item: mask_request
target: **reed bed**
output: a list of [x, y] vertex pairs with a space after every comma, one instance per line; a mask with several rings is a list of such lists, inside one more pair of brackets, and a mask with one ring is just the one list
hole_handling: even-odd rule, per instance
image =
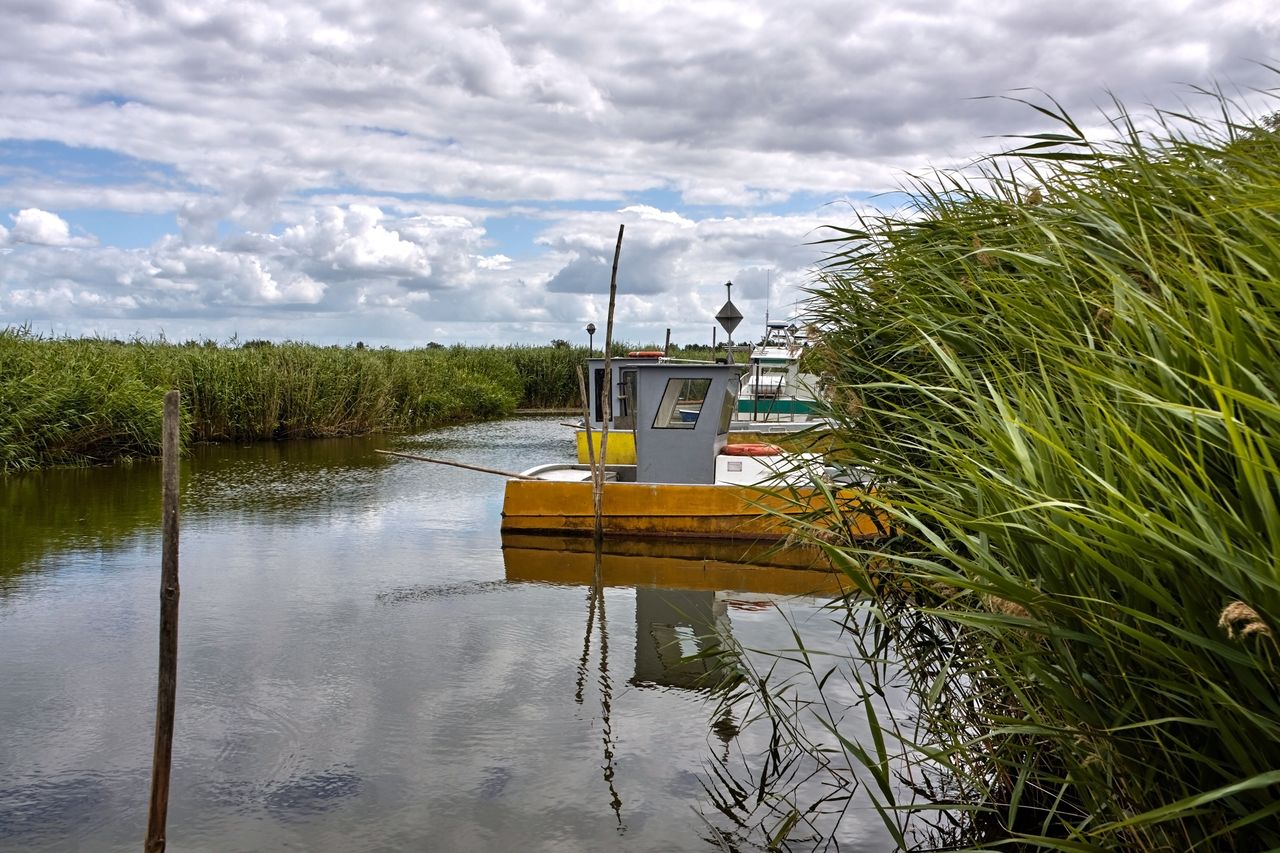
[[[1248, 851], [1280, 848], [1280, 334], [1280, 125], [1239, 121], [1230, 103], [1218, 97], [1216, 119], [1162, 113], [1156, 133], [1140, 132], [1119, 105], [1110, 122], [1117, 141], [1092, 143], [1056, 105], [1033, 105], [1057, 125], [963, 174], [937, 174], [914, 182], [917, 210], [834, 229], [828, 265], [812, 297], [844, 460], [868, 467], [897, 535], [872, 549], [850, 541], [819, 540], [867, 596], [846, 606], [860, 625], [839, 668], [804, 657], [818, 695], [838, 681], [872, 697], [892, 678], [911, 684], [919, 706], [878, 722], [874, 739], [843, 738], [841, 717], [818, 700], [819, 735], [789, 739], [836, 767], [838, 755], [870, 780], [867, 791], [904, 848], [922, 823], [949, 828], [915, 847], [1038, 850]], [[774, 694], [768, 707], [802, 708], [764, 678], [738, 691]]]
[[0, 331], [0, 473], [49, 465], [94, 463], [158, 454], [162, 398], [166, 389], [177, 388], [183, 393], [185, 440], [203, 442], [272, 440], [401, 431], [509, 415], [521, 407], [572, 407], [578, 402], [575, 367], [586, 358], [585, 349], [562, 346], [532, 347], [435, 347], [405, 351], [255, 342], [241, 346], [90, 339], [49, 339], [13, 328]]

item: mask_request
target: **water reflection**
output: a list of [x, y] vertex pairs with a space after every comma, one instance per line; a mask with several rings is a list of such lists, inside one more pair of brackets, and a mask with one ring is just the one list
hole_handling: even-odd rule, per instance
[[669, 687], [706, 691], [713, 686], [712, 677], [718, 674], [724, 642], [732, 634], [727, 605], [717, 593], [703, 590], [662, 590], [651, 588], [637, 588], [635, 613], [637, 638], [634, 671], [629, 683], [638, 687]]
[[635, 661], [630, 686], [710, 691], [722, 665], [721, 651], [732, 635], [729, 609], [758, 610], [770, 606], [771, 596], [821, 595], [830, 597], [847, 591], [844, 577], [821, 566], [820, 554], [809, 550], [751, 546], [736, 542], [695, 542], [666, 539], [608, 539], [598, 547], [587, 538], [502, 534], [504, 564], [508, 582], [588, 585], [587, 626], [575, 700], [581, 704], [593, 628], [598, 608], [602, 646], [605, 642], [603, 592], [605, 586], [635, 587]]
[[[500, 537], [502, 478], [380, 457], [371, 450], [446, 446], [451, 459], [507, 470], [572, 454], [572, 432], [551, 421], [504, 421], [398, 440], [349, 440], [198, 449], [184, 464], [180, 675], [169, 839], [173, 850], [210, 851], [289, 849], [588, 850], [659, 851], [697, 849], [704, 823], [689, 807], [706, 801], [704, 761], [723, 741], [755, 754], [763, 748], [753, 734], [714, 716], [700, 673], [708, 671], [719, 631], [756, 646], [786, 645], [788, 633], [773, 607], [774, 596], [837, 590], [840, 578], [820, 569], [812, 554], [769, 557], [792, 567], [771, 571], [743, 566], [740, 547], [617, 546], [596, 565], [588, 542]], [[55, 471], [0, 480], [0, 581], [13, 587], [0, 601], [0, 751], [0, 848], [39, 851], [136, 849], [145, 827], [154, 695], [159, 503], [158, 467], [149, 465]]]
[[204, 446], [193, 449], [183, 471], [200, 474], [183, 482], [183, 511], [188, 513], [251, 516], [268, 515], [303, 520], [321, 514], [347, 515], [354, 509], [371, 507], [378, 501], [385, 461], [372, 450], [384, 448], [390, 439], [386, 437], [363, 437], [294, 442], [262, 443], [244, 446]]
[[[215, 516], [219, 523], [270, 516], [302, 525], [322, 515], [344, 515], [378, 504], [385, 461], [372, 450], [387, 445], [386, 436], [246, 445], [196, 446], [181, 462], [183, 524], [198, 526]], [[161, 507], [160, 468], [157, 460], [142, 460], [106, 467], [52, 469], [0, 476], [0, 594], [13, 589], [20, 575], [55, 566], [58, 554], [76, 551], [110, 551], [128, 547], [138, 536], [158, 537]]]
[[158, 529], [160, 514], [160, 480], [158, 467], [149, 463], [134, 463], [111, 468], [86, 468], [28, 472], [0, 477], [0, 585], [0, 594], [10, 589], [21, 574], [37, 569], [42, 561], [58, 553], [79, 549], [114, 549], [122, 546], [142, 529]]
[[[738, 590], [766, 595], [790, 596], [803, 595], [829, 596], [845, 592], [851, 584], [841, 574], [831, 571], [819, 550], [802, 548], [781, 548], [730, 541], [698, 541], [656, 538], [609, 538], [603, 544], [600, 582], [605, 586], [714, 590]], [[590, 538], [505, 533], [501, 537], [506, 578], [511, 581], [563, 584], [591, 584], [596, 572], [594, 545]]]
[[[574, 702], [583, 705], [593, 639], [600, 649], [600, 700], [604, 750], [603, 777], [611, 805], [623, 829], [622, 801], [616, 788], [611, 719], [612, 694], [607, 662], [608, 646], [604, 593], [606, 587], [634, 587], [634, 662], [628, 685], [638, 689], [677, 690], [708, 696], [723, 679], [742, 673], [724, 671], [736, 665], [736, 658], [721, 653], [732, 641], [731, 608], [754, 613], [771, 607], [774, 597], [840, 594], [847, 588], [843, 578], [826, 567], [819, 553], [810, 550], [752, 546], [737, 542], [689, 542], [649, 539], [610, 539], [599, 545], [580, 537], [502, 534], [505, 573], [509, 582], [586, 585], [586, 628], [577, 674]], [[727, 760], [729, 745], [741, 732], [731, 707], [723, 707], [709, 726], [723, 748], [719, 760]]]
[[101, 773], [93, 772], [60, 773], [52, 777], [26, 780], [22, 784], [0, 787], [0, 843], [25, 838], [56, 837], [64, 835], [76, 827], [99, 822], [111, 807], [111, 787]]

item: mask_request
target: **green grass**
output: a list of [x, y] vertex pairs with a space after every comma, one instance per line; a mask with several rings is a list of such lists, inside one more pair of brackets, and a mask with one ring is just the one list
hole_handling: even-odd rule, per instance
[[[939, 820], [935, 800], [960, 816], [947, 841], [984, 849], [1248, 851], [1280, 847], [1280, 353], [1280, 143], [1276, 123], [1236, 123], [1231, 105], [1219, 97], [1215, 120], [1159, 115], [1156, 133], [1139, 133], [1121, 108], [1112, 124], [1119, 142], [1092, 143], [1057, 106], [1036, 107], [1057, 126], [964, 174], [935, 174], [911, 187], [918, 209], [832, 230], [830, 259], [812, 301], [840, 430], [839, 455], [870, 468], [901, 534], [872, 550], [851, 541], [823, 543], [863, 587], [872, 625], [852, 638], [845, 670], [862, 691], [874, 694], [886, 649], [893, 649], [920, 703], [918, 714], [882, 721], [873, 743], [840, 742], [838, 715], [826, 716], [826, 747], [886, 783], [870, 789], [886, 821], [899, 829]], [[920, 781], [944, 779], [924, 796]]]
[[585, 349], [564, 346], [440, 347], [403, 351], [256, 342], [239, 347], [138, 341], [125, 343], [98, 339], [47, 339], [14, 328], [0, 331], [0, 473], [51, 465], [98, 463], [158, 453], [163, 394], [172, 387], [182, 392], [185, 440], [201, 442], [248, 441], [318, 437], [420, 429], [442, 424], [507, 416], [521, 408], [577, 407], [578, 392], [575, 367], [585, 359]]

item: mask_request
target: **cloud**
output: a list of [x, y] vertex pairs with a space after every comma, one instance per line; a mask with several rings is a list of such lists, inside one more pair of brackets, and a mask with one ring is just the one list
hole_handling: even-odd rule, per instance
[[[732, 279], [747, 314], [763, 314], [766, 298], [793, 307], [822, 253], [810, 243], [823, 223], [846, 224], [850, 211], [824, 203], [898, 188], [904, 172], [959, 165], [1004, 144], [992, 136], [1056, 129], [1038, 112], [992, 95], [1048, 93], [1086, 126], [1106, 128], [1096, 106], [1113, 93], [1141, 113], [1147, 103], [1178, 107], [1192, 84], [1225, 83], [1254, 112], [1274, 109], [1275, 75], [1261, 64], [1274, 55], [1280, 8], [1251, 0], [1153, 0], [1140, 8], [1097, 0], [982, 4], [975, 0], [764, 3], [619, 3], [556, 7], [525, 2], [316, 4], [296, 0], [231, 6], [85, 1], [74, 4], [18, 4], [6, 20], [9, 36], [0, 66], [0, 206], [0, 305], [4, 321], [112, 316], [143, 329], [178, 318], [198, 330], [272, 329], [284, 316], [305, 324], [294, 337], [358, 329], [364, 340], [406, 340], [484, 335], [491, 341], [557, 339], [603, 315], [617, 226], [625, 222], [618, 314], [640, 336], [673, 325], [692, 335], [723, 302], [723, 282]], [[116, 211], [176, 220], [178, 232], [127, 244], [99, 224]]]
[[[147, 271], [150, 279], [162, 287], [177, 287], [197, 295], [201, 303], [212, 305], [228, 304], [233, 305], [310, 304], [319, 302], [325, 291], [324, 285], [299, 270], [277, 267], [273, 270], [263, 258], [249, 254], [225, 251], [216, 247], [204, 245], [189, 245], [173, 239], [162, 241], [150, 254]], [[132, 278], [128, 282], [136, 286], [144, 284], [144, 279]]]
[[19, 243], [41, 246], [71, 247], [92, 246], [97, 242], [91, 237], [72, 237], [68, 223], [56, 214], [35, 208], [25, 208], [10, 216], [14, 224], [5, 234], [0, 234], [0, 242]]
[[312, 261], [329, 265], [332, 270], [344, 273], [363, 273], [386, 274], [413, 279], [429, 277], [432, 271], [431, 264], [423, 247], [414, 242], [403, 239], [397, 231], [386, 229], [380, 222], [383, 213], [376, 207], [353, 205], [345, 210], [329, 207], [316, 212], [306, 222], [287, 228], [279, 240], [281, 246]]

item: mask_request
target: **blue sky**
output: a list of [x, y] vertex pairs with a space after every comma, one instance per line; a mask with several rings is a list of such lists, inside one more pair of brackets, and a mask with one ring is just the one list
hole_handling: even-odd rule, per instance
[[1050, 129], [1036, 112], [996, 97], [1024, 87], [1049, 93], [1086, 125], [1103, 127], [1099, 106], [1115, 95], [1134, 109], [1180, 106], [1195, 85], [1220, 85], [1255, 113], [1276, 109], [1269, 96], [1280, 11], [1257, 0], [1154, 0], [1141, 6], [1108, 2], [809, 2], [604, 2], [555, 7], [518, 0], [461, 3], [231, 2], [199, 4], [62, 0], [6, 10], [7, 46], [0, 58], [0, 326], [25, 325], [49, 334], [231, 339], [269, 338], [405, 346], [433, 341], [483, 344], [581, 338], [588, 321], [603, 328], [611, 254], [619, 225], [626, 225], [619, 275], [618, 335], [633, 342], [708, 340], [729, 279], [747, 329], [794, 312], [805, 288], [815, 286], [822, 228], [902, 205], [906, 174], [963, 166], [1005, 144], [998, 136]]

